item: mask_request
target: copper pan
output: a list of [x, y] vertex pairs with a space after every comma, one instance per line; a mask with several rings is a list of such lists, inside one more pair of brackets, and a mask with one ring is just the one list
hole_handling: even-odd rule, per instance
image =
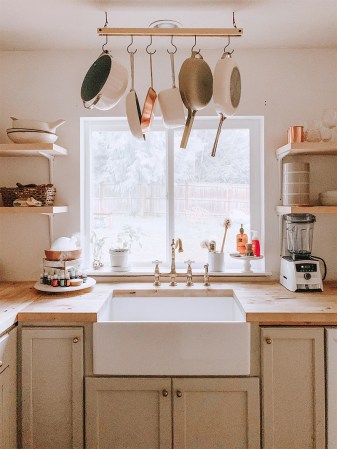
[[153, 88], [153, 84], [152, 61], [152, 55], [156, 52], [148, 52], [150, 56], [150, 65], [151, 85], [148, 90], [146, 98], [144, 103], [141, 120], [141, 128], [143, 134], [147, 133], [150, 129], [151, 124], [151, 120], [153, 113], [155, 104], [157, 97], [156, 91]]

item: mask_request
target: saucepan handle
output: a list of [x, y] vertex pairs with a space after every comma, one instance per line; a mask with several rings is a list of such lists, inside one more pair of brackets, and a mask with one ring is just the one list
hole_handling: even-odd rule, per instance
[[180, 148], [186, 149], [188, 141], [189, 137], [193, 124], [194, 119], [197, 111], [195, 110], [188, 109], [188, 115], [181, 142]]
[[220, 114], [220, 119], [218, 127], [216, 136], [213, 147], [211, 155], [213, 157], [215, 157], [217, 148], [218, 142], [220, 135], [223, 123], [226, 118], [223, 114]]
[[83, 106], [87, 109], [92, 109], [99, 101], [102, 95], [100, 94], [98, 94], [93, 103], [92, 103], [88, 106], [87, 106], [85, 101], [83, 100], [82, 99], [83, 103]]

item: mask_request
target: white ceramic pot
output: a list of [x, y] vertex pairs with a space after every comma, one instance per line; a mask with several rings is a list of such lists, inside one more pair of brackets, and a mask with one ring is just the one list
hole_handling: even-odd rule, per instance
[[172, 88], [161, 91], [158, 95], [158, 100], [162, 114], [163, 118], [164, 125], [168, 128], [174, 128], [183, 127], [185, 124], [185, 117], [183, 104], [179, 90], [175, 84], [174, 59], [174, 53], [170, 53], [171, 62], [172, 78]]
[[111, 249], [109, 250], [111, 265], [112, 269], [116, 271], [127, 271], [129, 267], [128, 264], [128, 260], [129, 250], [127, 249]]
[[128, 76], [126, 68], [120, 64], [107, 52], [103, 52], [93, 64], [88, 71], [83, 81], [81, 89], [81, 97], [85, 108], [89, 109], [96, 108], [102, 110], [107, 110], [112, 108], [118, 103], [125, 92], [128, 82]]
[[235, 61], [228, 52], [225, 52], [215, 66], [213, 81], [213, 99], [216, 111], [220, 115], [220, 119], [216, 137], [211, 155], [214, 157], [216, 153], [217, 146], [224, 120], [229, 116], [233, 115], [239, 105], [241, 96], [241, 77], [239, 69]]
[[18, 119], [14, 117], [10, 117], [12, 120], [12, 124], [13, 128], [17, 128], [28, 129], [31, 131], [36, 130], [47, 131], [45, 132], [55, 133], [57, 128], [61, 125], [65, 123], [65, 120], [61, 119], [58, 120], [50, 123], [46, 122], [27, 119]]
[[225, 264], [224, 263], [224, 253], [222, 252], [217, 251], [215, 252], [208, 252], [208, 257], [209, 271], [212, 272], [223, 272]]

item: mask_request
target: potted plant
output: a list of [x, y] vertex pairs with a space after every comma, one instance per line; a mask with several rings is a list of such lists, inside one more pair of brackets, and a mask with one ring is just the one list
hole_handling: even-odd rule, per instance
[[140, 241], [142, 233], [139, 229], [135, 229], [129, 225], [125, 225], [122, 227], [122, 231], [117, 234], [117, 243], [115, 247], [111, 247], [109, 251], [110, 256], [111, 266], [115, 271], [128, 271], [129, 267], [128, 258], [130, 252], [133, 244], [137, 243], [141, 248], [142, 246]]

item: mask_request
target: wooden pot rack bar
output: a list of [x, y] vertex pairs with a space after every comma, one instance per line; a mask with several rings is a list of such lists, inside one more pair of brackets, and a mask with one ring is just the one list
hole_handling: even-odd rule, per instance
[[187, 37], [234, 37], [243, 35], [243, 28], [170, 28], [113, 28], [103, 27], [97, 29], [97, 34], [100, 36], [150, 36]]

